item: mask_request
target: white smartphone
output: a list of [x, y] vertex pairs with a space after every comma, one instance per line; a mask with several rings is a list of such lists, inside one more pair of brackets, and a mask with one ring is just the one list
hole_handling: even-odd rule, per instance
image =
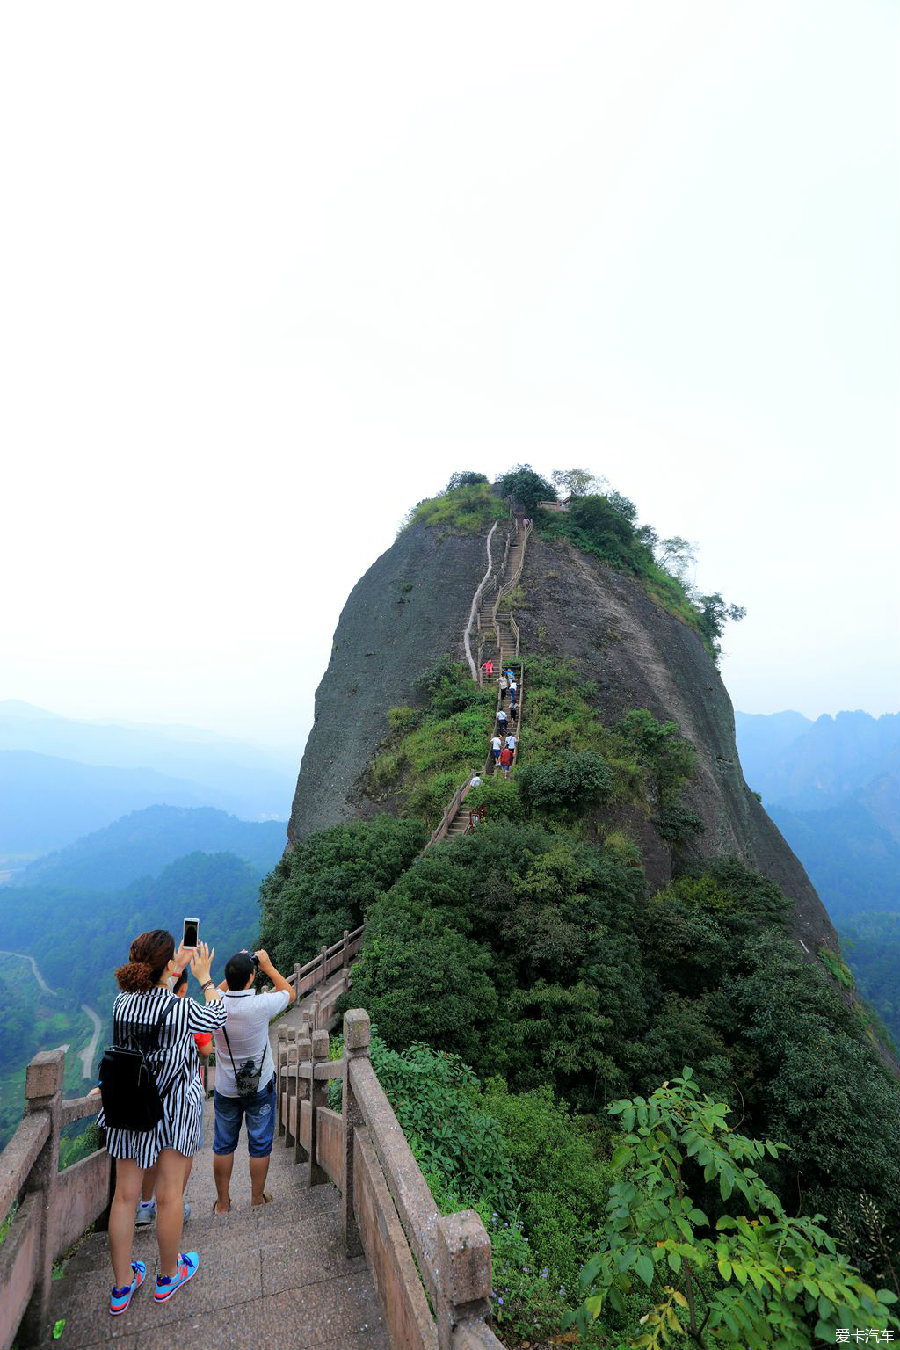
[[199, 941], [199, 918], [193, 917], [184, 917], [183, 944], [184, 948], [197, 949]]

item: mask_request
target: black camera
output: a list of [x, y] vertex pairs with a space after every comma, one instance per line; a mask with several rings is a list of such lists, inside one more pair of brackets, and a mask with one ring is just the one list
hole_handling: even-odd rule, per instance
[[256, 953], [251, 953], [250, 958], [254, 968], [257, 972], [259, 969], [259, 961], [258, 957]]

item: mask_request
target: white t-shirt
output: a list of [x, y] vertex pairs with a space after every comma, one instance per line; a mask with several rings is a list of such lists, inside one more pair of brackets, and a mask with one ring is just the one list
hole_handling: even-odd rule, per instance
[[259, 1081], [260, 1091], [267, 1086], [275, 1071], [268, 1033], [269, 1022], [285, 1009], [290, 1001], [290, 992], [286, 990], [258, 994], [252, 990], [224, 991], [223, 996], [230, 1050], [222, 1030], [214, 1031], [216, 1059], [215, 1088], [220, 1095], [234, 1098], [238, 1097], [231, 1057], [238, 1068], [249, 1059], [262, 1066]]
[[492, 748], [495, 750], [500, 750], [502, 744], [501, 740], [499, 736], [493, 736], [491, 742]]

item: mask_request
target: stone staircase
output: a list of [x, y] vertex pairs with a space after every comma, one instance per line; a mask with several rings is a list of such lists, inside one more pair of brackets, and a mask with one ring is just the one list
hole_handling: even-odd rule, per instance
[[[494, 594], [482, 599], [478, 617], [480, 631], [485, 634], [482, 658], [494, 660], [495, 674], [490, 678], [494, 680], [501, 670], [513, 669], [519, 685], [518, 716], [514, 729], [518, 737], [522, 715], [522, 686], [521, 665], [508, 596]], [[520, 529], [513, 534], [500, 583], [501, 591], [521, 570], [525, 546], [525, 531]], [[444, 837], [451, 838], [468, 833], [472, 827], [471, 812], [464, 800], [459, 806], [448, 827]], [[496, 768], [492, 756], [489, 752], [482, 772], [485, 777], [492, 775]], [[497, 709], [501, 707], [498, 690]], [[509, 699], [503, 707], [508, 711]]]
[[[511, 624], [511, 608], [508, 596], [500, 596], [497, 612], [497, 629], [499, 641], [499, 661], [502, 668], [518, 664], [517, 642]], [[524, 534], [520, 531], [513, 536], [508, 555], [504, 579], [504, 585], [521, 570], [525, 546]]]
[[[388, 1350], [388, 1339], [371, 1272], [363, 1257], [348, 1259], [344, 1253], [340, 1195], [331, 1182], [308, 1189], [300, 1186], [292, 1154], [276, 1136], [267, 1182], [272, 1204], [251, 1209], [245, 1131], [237, 1150], [232, 1181], [232, 1209], [227, 1216], [213, 1217], [215, 1193], [212, 1171], [213, 1101], [207, 1100], [204, 1147], [196, 1157], [186, 1196], [193, 1210], [185, 1227], [181, 1247], [200, 1252], [200, 1269], [187, 1286], [164, 1305], [155, 1304], [153, 1294], [157, 1255], [154, 1223], [135, 1232], [134, 1257], [147, 1263], [148, 1279], [123, 1317], [111, 1318], [107, 1310], [112, 1277], [106, 1233], [93, 1233], [81, 1241], [54, 1284], [51, 1300], [52, 1323], [65, 1320], [59, 1340], [44, 1342], [45, 1350], [89, 1350], [113, 1344], [123, 1350], [221, 1350], [222, 1346], [242, 1350], [303, 1350], [307, 1347], [329, 1347], [333, 1350]], [[300, 1023], [303, 1012], [312, 1013], [313, 995], [272, 1025], [273, 1055], [277, 1064], [277, 1028]], [[318, 992], [327, 1005], [330, 987], [343, 981], [341, 974]]]

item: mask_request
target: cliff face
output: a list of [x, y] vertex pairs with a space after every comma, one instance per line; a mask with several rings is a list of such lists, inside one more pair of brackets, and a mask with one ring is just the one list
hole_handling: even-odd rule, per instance
[[[631, 708], [646, 707], [660, 720], [674, 720], [698, 751], [698, 775], [686, 792], [687, 803], [706, 825], [694, 848], [700, 856], [738, 855], [776, 882], [795, 903], [795, 931], [811, 952], [824, 942], [837, 948], [836, 933], [800, 862], [744, 782], [736, 750], [733, 709], [721, 679], [697, 634], [654, 603], [636, 582], [562, 542], [545, 542], [531, 535], [521, 581], [526, 600], [516, 611], [526, 663], [528, 651], [570, 658], [598, 684], [600, 713], [609, 723]], [[486, 566], [484, 538], [441, 536], [426, 526], [415, 526], [400, 537], [355, 586], [340, 617], [330, 663], [317, 692], [315, 722], [304, 753], [288, 831], [290, 842], [336, 822], [369, 815], [374, 808], [359, 793], [359, 781], [387, 730], [387, 708], [409, 701], [415, 679], [444, 652], [463, 658], [462, 637], [472, 599]], [[669, 876], [670, 852], [650, 823], [634, 810], [621, 819], [641, 846], [651, 886], [663, 885]], [[495, 557], [503, 553], [499, 529]]]
[[403, 532], [354, 587], [339, 618], [329, 664], [316, 693], [314, 724], [305, 747], [288, 827], [289, 845], [316, 830], [371, 814], [373, 806], [359, 797], [358, 782], [388, 730], [387, 709], [410, 701], [415, 680], [445, 652], [463, 660], [463, 637], [473, 596], [487, 566], [485, 537], [447, 536], [420, 524]]
[[[524, 650], [568, 656], [597, 683], [601, 715], [609, 723], [631, 708], [645, 707], [659, 720], [674, 720], [698, 753], [698, 774], [685, 791], [686, 802], [706, 826], [693, 847], [701, 857], [738, 855], [778, 884], [795, 903], [795, 931], [813, 953], [823, 942], [837, 949], [837, 935], [802, 865], [744, 781], [735, 741], [734, 712], [722, 679], [697, 634], [651, 600], [637, 582], [562, 542], [546, 542], [531, 536], [521, 583], [528, 598], [517, 614]], [[669, 851], [648, 823], [635, 820], [632, 827], [643, 850], [651, 883], [664, 883]]]

